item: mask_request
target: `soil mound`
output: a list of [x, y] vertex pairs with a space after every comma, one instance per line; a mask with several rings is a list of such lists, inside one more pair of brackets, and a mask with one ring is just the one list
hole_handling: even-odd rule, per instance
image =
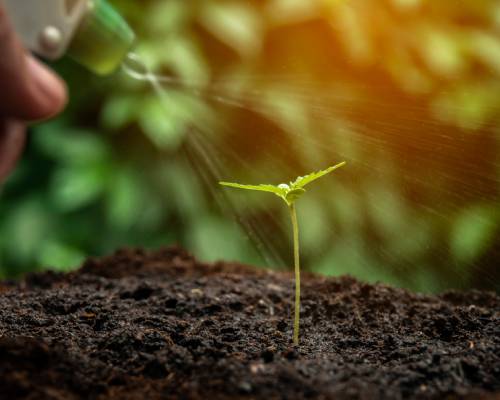
[[304, 276], [301, 318], [301, 346], [292, 347], [293, 278], [291, 274], [269, 272], [233, 263], [204, 264], [197, 261], [181, 249], [174, 247], [158, 251], [122, 250], [109, 257], [89, 260], [77, 272], [68, 274], [45, 273], [29, 275], [21, 283], [0, 283], [0, 399], [347, 399], [500, 399], [500, 297], [494, 294], [474, 291], [466, 293], [451, 292], [436, 296], [420, 295], [382, 285], [368, 285], [349, 277], [335, 278]]

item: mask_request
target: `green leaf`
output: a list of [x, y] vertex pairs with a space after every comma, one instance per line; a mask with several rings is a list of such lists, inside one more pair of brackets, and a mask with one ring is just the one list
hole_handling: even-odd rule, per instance
[[204, 58], [201, 49], [197, 46], [195, 42], [188, 37], [174, 35], [167, 40], [163, 39], [153, 48], [154, 54], [161, 62], [161, 66], [170, 68], [173, 72], [187, 83], [195, 86], [199, 86], [203, 87], [210, 79], [210, 68], [207, 62]]
[[[269, 19], [278, 25], [287, 25], [304, 23], [319, 17], [322, 10], [322, 2], [306, 0], [276, 0], [267, 2], [266, 8], [266, 12]], [[323, 0], [325, 3], [329, 0]]]
[[49, 212], [47, 205], [40, 196], [33, 196], [17, 204], [6, 217], [2, 222], [1, 233], [2, 238], [5, 242], [4, 250], [7, 256], [14, 262], [22, 264], [29, 264], [40, 249], [41, 242], [53, 233], [53, 221]]
[[267, 88], [260, 102], [260, 112], [266, 117], [273, 121], [277, 124], [292, 137], [295, 138], [297, 133], [304, 133], [311, 130], [311, 119], [308, 111], [304, 106], [303, 100], [295, 95], [297, 89], [291, 88], [287, 85], [277, 85], [275, 84], [271, 87]]
[[65, 167], [58, 170], [54, 173], [50, 188], [52, 201], [60, 211], [71, 212], [82, 208], [96, 202], [106, 187], [109, 181], [108, 167], [100, 164], [94, 165], [91, 164], [87, 166]]
[[56, 161], [69, 165], [86, 165], [90, 163], [102, 162], [110, 158], [110, 151], [104, 137], [100, 134], [91, 130], [73, 128], [64, 123], [55, 121], [42, 124], [37, 127], [33, 136], [36, 148], [40, 150], [45, 155]]
[[174, 103], [171, 97], [179, 97], [172, 93], [160, 98], [150, 97], [144, 100], [140, 111], [139, 124], [146, 136], [160, 149], [174, 149], [180, 145], [185, 131], [188, 118], [179, 104]]
[[104, 127], [108, 129], [112, 129], [116, 130], [124, 128], [127, 125], [133, 122], [137, 119], [138, 99], [133, 96], [127, 96], [120, 94], [109, 99], [104, 106], [101, 115], [101, 122]]
[[222, 220], [210, 215], [205, 215], [198, 219], [191, 229], [191, 233], [187, 239], [188, 248], [192, 249], [196, 256], [207, 261], [218, 261], [223, 253], [226, 259], [240, 259], [242, 254], [248, 253], [245, 242], [234, 240], [228, 247], [228, 238], [237, 238], [241, 233], [238, 226], [232, 221]]
[[107, 212], [107, 218], [111, 226], [116, 229], [125, 230], [129, 229], [139, 222], [144, 212], [144, 204], [146, 204], [144, 197], [144, 185], [140, 175], [135, 173], [133, 170], [129, 170], [125, 167], [121, 166], [117, 170], [113, 172], [113, 177], [107, 186], [107, 196], [106, 200]]
[[347, 165], [345, 161], [333, 166], [332, 166], [324, 170], [314, 172], [305, 176], [298, 177], [292, 184], [292, 187], [297, 187], [302, 188], [308, 184], [324, 176], [345, 165]]
[[67, 244], [53, 240], [49, 240], [41, 246], [40, 252], [37, 261], [38, 264], [43, 267], [49, 267], [54, 270], [64, 272], [70, 271], [78, 268], [85, 258], [85, 255], [77, 249]]
[[239, 53], [243, 57], [252, 56], [260, 50], [262, 42], [262, 36], [264, 31], [262, 21], [254, 7], [249, 4], [239, 1], [225, 2], [205, 1], [199, 13], [200, 19], [200, 23], [213, 35], [220, 41]]
[[285, 189], [281, 188], [280, 187], [268, 184], [254, 185], [249, 185], [241, 184], [226, 182], [219, 182], [220, 185], [230, 187], [241, 189], [256, 191], [263, 191], [273, 193], [278, 195], [279, 196], [284, 196], [286, 192]]
[[288, 184], [283, 183], [278, 185], [263, 184], [257, 185], [249, 185], [226, 182], [219, 182], [220, 185], [235, 188], [256, 191], [261, 191], [273, 193], [283, 199], [289, 206], [291, 205], [306, 192], [304, 186], [337, 169], [346, 164], [346, 162], [342, 162], [327, 169], [312, 173], [302, 177], [298, 177], [295, 181]]
[[289, 185], [283, 184], [277, 186], [268, 184], [254, 185], [247, 185], [234, 183], [224, 182], [220, 182], [221, 185], [224, 186], [253, 191], [262, 191], [272, 193], [276, 195], [281, 198], [289, 205], [291, 204], [287, 197], [289, 190]]
[[498, 216], [495, 208], [484, 205], [478, 205], [463, 211], [457, 218], [452, 229], [450, 241], [451, 250], [454, 257], [457, 262], [465, 264], [476, 261], [492, 244], [492, 240], [498, 227]]
[[147, 26], [148, 33], [150, 33], [152, 37], [160, 37], [164, 38], [167, 35], [182, 29], [189, 21], [189, 9], [183, 2], [173, 1], [175, 2], [169, 1], [165, 2], [153, 2], [147, 11], [144, 16], [145, 20], [148, 21]]
[[301, 209], [297, 210], [299, 220], [306, 221], [308, 223], [303, 223], [300, 228], [301, 232], [301, 242], [305, 253], [308, 253], [312, 256], [322, 253], [322, 249], [330, 248], [332, 241], [332, 232], [325, 232], [325, 226], [330, 226], [336, 222], [330, 214], [328, 208], [324, 207], [324, 199], [318, 196], [305, 196], [301, 201]]

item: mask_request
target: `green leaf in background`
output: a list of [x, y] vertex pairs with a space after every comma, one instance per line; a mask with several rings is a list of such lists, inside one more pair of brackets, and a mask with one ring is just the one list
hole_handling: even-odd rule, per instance
[[498, 99], [498, 93], [500, 93], [500, 84], [498, 80], [492, 80], [481, 84], [473, 83], [466, 83], [441, 94], [436, 97], [432, 105], [434, 114], [438, 119], [444, 122], [456, 125], [467, 131], [475, 132], [489, 122], [493, 120], [497, 114], [497, 108], [493, 105]]
[[389, 235], [386, 249], [387, 253], [392, 255], [403, 263], [410, 264], [412, 260], [422, 258], [434, 244], [433, 239], [435, 236], [435, 222], [429, 218], [424, 218], [418, 215], [405, 214], [404, 222], [406, 223], [391, 235]]
[[431, 77], [429, 71], [424, 70], [415, 64], [411, 52], [406, 49], [400, 49], [396, 51], [389, 57], [387, 65], [388, 71], [396, 82], [406, 91], [415, 95], [420, 95], [430, 93], [436, 84]]
[[298, 138], [296, 132], [306, 132], [310, 126], [310, 121], [307, 109], [303, 107], [303, 101], [298, 97], [290, 93], [290, 91], [283, 88], [276, 87], [267, 89], [263, 98], [259, 99], [261, 112], [275, 122], [294, 139]]
[[353, 192], [334, 182], [331, 189], [329, 189], [325, 195], [327, 201], [338, 220], [343, 233], [350, 232], [354, 237], [361, 235], [361, 231], [363, 222], [362, 210], [364, 210], [362, 199]]
[[167, 66], [173, 70], [177, 76], [181, 77], [186, 84], [190, 84], [196, 86], [202, 86], [206, 84], [210, 77], [210, 70], [200, 50], [192, 38], [181, 36], [175, 36], [163, 40], [156, 45], [155, 52], [156, 57], [161, 61], [164, 66]]
[[496, 210], [490, 206], [477, 205], [463, 211], [458, 215], [452, 227], [450, 239], [450, 246], [451, 252], [455, 260], [462, 265], [474, 262], [489, 246], [494, 235], [498, 228], [498, 214]]
[[[331, 233], [336, 231], [336, 227], [329, 214], [328, 215], [329, 208], [324, 206], [325, 205], [324, 196], [320, 196], [319, 192], [314, 195], [308, 196], [301, 198], [301, 206], [299, 210], [297, 210], [299, 220], [307, 222], [301, 225], [302, 241], [302, 245], [304, 249], [308, 249], [309, 254], [316, 254], [324, 246], [328, 246]], [[328, 224], [324, 223], [329, 220]]]
[[109, 98], [106, 102], [101, 113], [101, 122], [104, 128], [112, 130], [116, 130], [126, 128], [128, 124], [135, 122], [137, 118], [137, 112], [140, 107], [140, 99], [135, 96], [127, 95], [120, 93], [119, 95]]
[[288, 24], [299, 23], [318, 18], [322, 10], [322, 6], [321, 2], [310, 1], [306, 0], [271, 0], [266, 5], [266, 13], [271, 20], [276, 24]]
[[432, 72], [438, 75], [448, 78], [456, 76], [464, 72], [466, 67], [466, 59], [463, 54], [461, 48], [460, 38], [455, 37], [453, 30], [449, 29], [448, 30], [438, 27], [425, 25], [420, 28], [419, 35], [418, 49], [427, 65]]
[[54, 226], [51, 220], [47, 205], [40, 196], [33, 196], [33, 197], [25, 199], [16, 206], [2, 222], [2, 226], [0, 230], [2, 237], [1, 243], [4, 248], [4, 254], [18, 263], [27, 264], [35, 258], [38, 251], [40, 243], [53, 233]]
[[237, 1], [229, 1], [222, 3], [217, 1], [205, 0], [200, 11], [200, 21], [203, 25], [208, 30], [221, 41], [239, 53], [243, 57], [248, 57], [254, 55], [259, 51], [261, 46], [262, 22], [259, 16], [251, 5]]
[[40, 267], [48, 267], [53, 270], [65, 272], [73, 270], [81, 264], [85, 260], [86, 256], [82, 252], [75, 248], [66, 244], [55, 241], [49, 241], [44, 242], [39, 255], [38, 254], [37, 262]]
[[314, 272], [322, 274], [326, 276], [340, 276], [344, 275], [355, 276], [363, 276], [366, 281], [374, 283], [377, 282], [384, 282], [398, 286], [400, 282], [398, 278], [372, 258], [363, 244], [359, 239], [351, 240], [341, 238], [332, 245], [332, 249], [321, 261], [318, 265], [314, 267]]
[[437, 293], [441, 292], [446, 289], [446, 285], [442, 281], [432, 266], [421, 265], [419, 268], [416, 268], [412, 271], [408, 271], [408, 275], [411, 275], [414, 287], [416, 291], [423, 293]]
[[183, 221], [195, 224], [200, 212], [200, 208], [206, 207], [207, 200], [203, 194], [202, 189], [198, 183], [194, 172], [187, 167], [184, 162], [173, 163], [171, 162], [163, 162], [157, 171], [159, 175], [159, 180], [163, 188], [168, 191], [165, 195], [169, 200], [169, 206], [177, 212], [181, 216]]
[[467, 38], [467, 50], [471, 53], [486, 67], [494, 71], [498, 74], [500, 74], [500, 41], [498, 35], [477, 31], [474, 32], [468, 33]]
[[249, 250], [245, 249], [245, 242], [236, 242], [229, 239], [237, 237], [242, 237], [242, 233], [234, 222], [221, 220], [213, 216], [205, 216], [193, 226], [192, 233], [187, 239], [187, 243], [190, 248], [203, 259], [208, 261], [227, 260], [238, 260], [242, 254], [248, 254]]
[[123, 166], [118, 166], [114, 172], [113, 177], [106, 189], [107, 195], [106, 201], [107, 209], [107, 216], [109, 223], [114, 229], [121, 230], [127, 230], [140, 223], [140, 220], [144, 213], [144, 207], [147, 202], [144, 195], [145, 190], [144, 185], [139, 174], [135, 171], [131, 171]]
[[184, 135], [188, 116], [187, 117], [176, 101], [179, 97], [172, 93], [168, 93], [160, 98], [152, 97], [144, 99], [141, 105], [141, 109], [139, 123], [144, 132], [156, 146], [162, 149], [174, 149], [179, 146]]
[[95, 202], [105, 189], [109, 180], [108, 166], [100, 164], [89, 164], [89, 165], [62, 167], [55, 172], [51, 184], [51, 196], [54, 203], [61, 211], [67, 212], [74, 211]]
[[370, 35], [369, 25], [367, 25], [361, 13], [347, 1], [339, 1], [331, 0], [330, 3], [333, 3], [328, 21], [333, 30], [340, 32], [339, 38], [348, 57], [354, 62], [359, 65], [369, 65], [373, 63], [376, 53], [376, 48]]
[[102, 136], [93, 131], [71, 127], [68, 121], [63, 119], [50, 122], [36, 128], [34, 135], [35, 144], [42, 153], [52, 159], [67, 165], [85, 165], [92, 163], [100, 162], [109, 158], [109, 154], [108, 145]]
[[179, 32], [184, 30], [186, 25], [190, 22], [193, 7], [182, 1], [156, 1], [146, 11], [144, 17], [148, 22], [146, 27], [147, 31], [156, 37], [161, 37], [165, 35]]
[[398, 189], [389, 179], [385, 179], [384, 181], [380, 180], [371, 184], [366, 189], [367, 191], [366, 196], [367, 206], [370, 210], [370, 215], [379, 235], [383, 236], [389, 240], [395, 237], [400, 237], [405, 228], [408, 223], [408, 214], [404, 203]]

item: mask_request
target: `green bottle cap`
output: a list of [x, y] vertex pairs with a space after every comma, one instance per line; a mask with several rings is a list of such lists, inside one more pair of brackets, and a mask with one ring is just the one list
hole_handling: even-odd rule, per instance
[[70, 57], [82, 65], [99, 75], [106, 75], [115, 71], [120, 65], [132, 46], [135, 39], [134, 33], [127, 23], [109, 3], [105, 0], [89, 0], [89, 9], [88, 13], [77, 30], [69, 49], [68, 53]]

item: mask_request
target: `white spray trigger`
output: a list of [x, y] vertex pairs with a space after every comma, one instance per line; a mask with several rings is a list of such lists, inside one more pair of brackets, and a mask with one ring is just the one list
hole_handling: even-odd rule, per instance
[[35, 53], [45, 58], [53, 60], [62, 57], [65, 53], [77, 29], [92, 3], [87, 0], [4, 0], [4, 4], [16, 31], [26, 47]]

